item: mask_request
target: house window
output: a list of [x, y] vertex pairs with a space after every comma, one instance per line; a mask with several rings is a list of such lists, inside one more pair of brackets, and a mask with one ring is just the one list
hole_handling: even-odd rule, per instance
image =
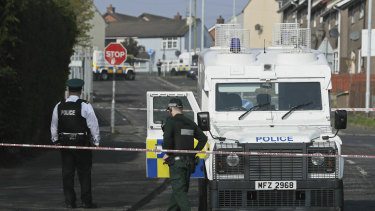
[[339, 72], [339, 61], [337, 48], [334, 52], [334, 59], [333, 68], [333, 72], [334, 74], [338, 74]]
[[177, 37], [169, 37], [167, 38], [163, 38], [162, 43], [162, 48], [165, 49], [177, 49], [178, 44], [178, 40]]
[[361, 3], [360, 14], [360, 18], [363, 18], [365, 13], [365, 2], [363, 2]]
[[316, 23], [317, 15], [315, 14], [314, 16], [313, 27], [316, 27]]
[[338, 25], [339, 19], [339, 12], [336, 12], [335, 15], [335, 25]]

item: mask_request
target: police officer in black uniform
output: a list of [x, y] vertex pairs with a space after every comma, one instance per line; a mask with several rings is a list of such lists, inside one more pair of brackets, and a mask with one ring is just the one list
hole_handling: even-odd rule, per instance
[[[98, 122], [93, 109], [89, 103], [83, 100], [79, 99], [84, 81], [80, 79], [69, 79], [66, 84], [69, 89], [69, 97], [56, 105], [53, 112], [51, 124], [51, 128], [52, 142], [57, 145], [76, 146], [99, 146], [100, 138]], [[91, 182], [92, 154], [91, 150], [61, 149], [63, 186], [66, 206], [68, 208], [76, 208], [76, 197], [74, 189], [74, 178], [76, 169], [81, 187], [81, 199], [83, 208], [95, 208], [96, 206], [92, 201]]]
[[[168, 109], [170, 112], [170, 116], [163, 127], [164, 132], [163, 139], [163, 149], [188, 150], [202, 150], [207, 142], [207, 137], [199, 127], [192, 121], [184, 116], [182, 113], [183, 106], [181, 100], [177, 98], [172, 98], [168, 105]], [[166, 153], [163, 158], [170, 167], [170, 180], [173, 191], [168, 211], [180, 210], [183, 211], [190, 211], [191, 207], [187, 195], [189, 187], [190, 175], [195, 169], [195, 154], [171, 153]], [[194, 138], [198, 140], [198, 145], [194, 148]]]

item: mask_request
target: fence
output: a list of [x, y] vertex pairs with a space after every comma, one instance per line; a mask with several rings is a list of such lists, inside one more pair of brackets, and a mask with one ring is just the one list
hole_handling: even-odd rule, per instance
[[72, 57], [71, 58], [71, 62], [69, 66], [70, 70], [70, 72], [69, 79], [73, 78], [77, 78], [81, 79], [85, 81], [81, 98], [91, 102], [92, 98], [92, 94], [93, 92], [92, 83], [93, 79], [92, 74], [92, 61], [93, 49], [89, 48], [85, 48], [80, 46], [76, 46], [75, 48], [74, 46], [74, 53]]

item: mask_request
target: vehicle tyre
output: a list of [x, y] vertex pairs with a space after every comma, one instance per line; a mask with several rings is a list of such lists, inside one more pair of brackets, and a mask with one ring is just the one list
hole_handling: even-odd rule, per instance
[[108, 80], [109, 78], [109, 76], [107, 72], [105, 71], [103, 71], [100, 76], [101, 80]]
[[126, 74], [126, 79], [129, 80], [135, 80], [135, 73], [132, 71], [128, 71], [127, 76]]
[[178, 75], [177, 74], [176, 69], [174, 68], [173, 68], [170, 73], [172, 76]]

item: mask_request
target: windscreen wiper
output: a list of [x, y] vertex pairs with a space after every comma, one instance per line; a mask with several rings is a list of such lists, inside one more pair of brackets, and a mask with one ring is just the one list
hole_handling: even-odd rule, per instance
[[286, 114], [285, 113], [282, 117], [282, 119], [285, 119], [286, 115], [287, 116], [294, 111], [301, 108], [309, 105], [313, 103], [314, 102], [310, 102], [302, 104], [292, 107]]
[[258, 108], [265, 107], [263, 106], [270, 105], [270, 103], [264, 103], [266, 104], [261, 104], [254, 106], [246, 111], [245, 110], [245, 114], [244, 112], [241, 116], [240, 115], [238, 119], [241, 120], [242, 118], [243, 117], [250, 112]]

